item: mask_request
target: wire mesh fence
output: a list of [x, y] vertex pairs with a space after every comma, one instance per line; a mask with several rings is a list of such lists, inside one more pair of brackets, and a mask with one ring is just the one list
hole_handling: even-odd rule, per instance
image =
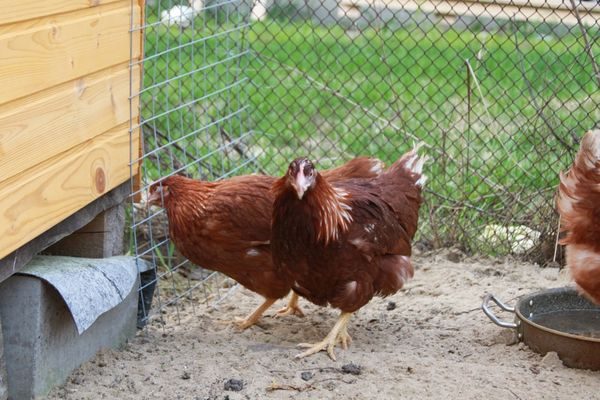
[[[192, 0], [188, 2], [146, 1], [144, 27], [145, 41], [142, 88], [132, 88], [132, 98], [139, 98], [144, 147], [140, 159], [142, 183], [137, 191], [142, 200], [150, 184], [176, 172], [208, 181], [251, 172], [281, 175], [292, 158], [307, 154], [325, 169], [358, 155], [373, 155], [390, 164], [417, 141], [425, 141], [431, 160], [426, 170], [429, 178], [417, 244], [426, 248], [460, 246], [465, 252], [498, 255], [513, 254], [543, 263], [554, 258], [558, 222], [553, 202], [559, 172], [572, 162], [580, 136], [600, 122], [600, 6], [596, 1], [524, 0], [301, 0]], [[197, 287], [221, 292], [221, 284], [206, 285], [207, 274], [189, 265], [170, 244], [164, 211], [146, 209], [140, 201], [132, 210], [132, 250], [158, 270], [161, 305], [173, 303], [183, 295], [192, 295]]]
[[229, 0], [204, 4], [201, 0], [180, 5], [163, 0], [145, 3], [145, 24], [131, 30], [145, 30], [142, 88], [132, 88], [132, 99], [139, 99], [141, 117], [138, 125], [134, 125], [131, 129], [141, 129], [143, 138], [141, 153], [132, 147], [132, 164], [140, 163], [140, 183], [134, 182], [134, 202], [131, 214], [131, 246], [136, 256], [145, 261], [151, 268], [142, 274], [141, 303], [145, 305], [142, 313], [145, 320], [150, 314], [150, 299], [155, 298], [155, 309], [177, 305], [178, 298], [200, 296], [205, 300], [220, 297], [226, 285], [222, 276], [191, 266], [186, 259], [178, 255], [169, 239], [167, 220], [164, 210], [148, 208], [145, 201], [150, 185], [175, 173], [208, 180], [212, 180], [255, 170], [254, 159], [245, 157], [242, 147], [252, 133], [247, 122], [249, 104], [243, 100], [243, 89], [249, 79], [243, 73], [249, 50], [244, 34], [250, 24], [236, 9], [236, 4]]

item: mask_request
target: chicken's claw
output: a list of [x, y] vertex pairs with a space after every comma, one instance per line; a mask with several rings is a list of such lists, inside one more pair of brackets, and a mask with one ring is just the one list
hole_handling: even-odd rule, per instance
[[336, 361], [334, 350], [336, 344], [341, 343], [343, 349], [346, 350], [352, 341], [351, 337], [347, 331], [347, 323], [352, 313], [342, 313], [339, 320], [324, 340], [316, 344], [304, 343], [299, 344], [298, 347], [303, 348], [307, 348], [308, 350], [295, 356], [296, 359], [303, 358], [325, 350], [333, 361]]
[[311, 355], [321, 351], [326, 350], [330, 358], [334, 361], [336, 361], [334, 350], [334, 343], [327, 340], [322, 341], [316, 344], [306, 343], [301, 343], [296, 346], [302, 348], [308, 348], [308, 350], [295, 356], [296, 359], [300, 359]]
[[296, 315], [300, 317], [304, 317], [305, 315], [303, 311], [298, 304], [298, 295], [293, 292], [287, 305], [276, 312], [273, 316], [274, 318], [291, 315]]
[[321, 351], [326, 350], [330, 358], [334, 361], [336, 361], [336, 357], [334, 352], [334, 348], [336, 344], [341, 343], [343, 349], [347, 350], [352, 340], [351, 336], [346, 332], [342, 332], [336, 337], [335, 341], [328, 338], [316, 344], [306, 343], [300, 343], [297, 347], [303, 348], [307, 348], [308, 350], [295, 356], [298, 359], [303, 358]]
[[348, 334], [346, 330], [341, 334], [343, 335], [338, 335], [338, 342], [341, 342], [343, 350], [347, 350], [349, 346], [352, 342], [352, 337]]
[[237, 317], [235, 317], [232, 319], [218, 321], [219, 324], [227, 325], [231, 326], [232, 324], [237, 330], [242, 331], [254, 325], [258, 322], [259, 318], [255, 318], [255, 319], [247, 317], [245, 318]]
[[273, 316], [274, 318], [292, 315], [295, 315], [299, 317], [304, 317], [305, 315], [302, 309], [298, 306], [292, 307], [288, 305], [284, 307], [276, 311], [276, 312]]
[[235, 317], [234, 323], [240, 330], [244, 330], [257, 323], [256, 322], [260, 319], [263, 314], [277, 299], [273, 299], [268, 298], [249, 315], [245, 318]]
[[250, 327], [256, 323], [258, 319], [235, 317], [233, 322], [239, 330], [244, 330]]

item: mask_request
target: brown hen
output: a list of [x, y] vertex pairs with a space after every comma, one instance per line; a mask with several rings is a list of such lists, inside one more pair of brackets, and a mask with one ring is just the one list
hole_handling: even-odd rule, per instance
[[561, 218], [561, 230], [567, 233], [560, 243], [566, 245], [566, 263], [575, 282], [582, 293], [595, 303], [600, 304], [600, 130], [588, 131], [584, 136], [575, 160], [570, 170], [565, 174], [561, 173], [557, 205]]
[[418, 211], [422, 202], [421, 189], [426, 179], [421, 173], [425, 158], [418, 156], [416, 147], [400, 159], [378, 177], [370, 179], [356, 179], [334, 182], [316, 171], [312, 163], [307, 158], [299, 158], [291, 163], [285, 176], [276, 182], [273, 189], [275, 194], [271, 243], [275, 265], [293, 281], [292, 290], [319, 306], [331, 306], [341, 310], [341, 316], [331, 331], [322, 342], [315, 344], [300, 344], [309, 349], [296, 357], [301, 358], [325, 349], [335, 361], [334, 346], [340, 342], [345, 349], [351, 339], [347, 332], [347, 324], [351, 315], [370, 301], [374, 295], [387, 296], [396, 293], [414, 273], [410, 260], [412, 239], [417, 229]]
[[[221, 272], [237, 281], [245, 287], [265, 297], [265, 302], [246, 318], [237, 320], [239, 327], [244, 329], [254, 324], [276, 300], [285, 296], [290, 292], [291, 284], [285, 275], [277, 274], [272, 261], [270, 244], [273, 197], [271, 190], [275, 178], [263, 175], [246, 175], [215, 182], [195, 180], [180, 176], [170, 176], [151, 186], [148, 204], [163, 205], [168, 216], [170, 237], [180, 253], [192, 262], [205, 268]], [[360, 157], [352, 160], [344, 165], [326, 172], [327, 176], [334, 181], [356, 177], [375, 177], [383, 170], [383, 163], [375, 158]], [[297, 303], [297, 295], [293, 294], [287, 307], [278, 311], [277, 315], [303, 314]]]

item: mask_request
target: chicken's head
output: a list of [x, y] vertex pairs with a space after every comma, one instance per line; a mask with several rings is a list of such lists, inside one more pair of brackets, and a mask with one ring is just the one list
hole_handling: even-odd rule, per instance
[[150, 206], [154, 205], [158, 206], [162, 206], [163, 204], [167, 203], [169, 196], [169, 188], [168, 177], [166, 180], [157, 182], [151, 185], [149, 189], [149, 195], [147, 199], [147, 205]]
[[290, 165], [286, 174], [288, 182], [295, 190], [300, 200], [302, 199], [306, 191], [314, 187], [316, 180], [317, 172], [312, 162], [307, 157], [302, 157], [294, 160]]

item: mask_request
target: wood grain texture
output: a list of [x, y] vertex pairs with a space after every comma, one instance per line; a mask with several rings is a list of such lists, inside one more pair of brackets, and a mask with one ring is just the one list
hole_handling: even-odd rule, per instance
[[[0, 183], [0, 259], [66, 218], [92, 201], [130, 178], [130, 144], [129, 121], [107, 132], [70, 149], [19, 174]], [[133, 143], [137, 143], [139, 137], [136, 130], [132, 136]]]
[[63, 13], [94, 7], [104, 4], [115, 2], [120, 0], [27, 0], [21, 0], [17, 1], [11, 0], [0, 0], [0, 9], [2, 12], [0, 15], [0, 25], [10, 23]]
[[[28, 96], [25, 101], [12, 102], [0, 107], [0, 182], [77, 145], [129, 120], [130, 116], [129, 94], [130, 88], [130, 74], [128, 65], [124, 64], [78, 80], [61, 85], [54, 90], [42, 92], [35, 96]], [[139, 85], [139, 67], [135, 67], [132, 76], [135, 85]], [[139, 98], [135, 97], [133, 106], [134, 118], [137, 117]]]
[[98, 214], [108, 209], [124, 202], [130, 193], [130, 182], [125, 182], [106, 194], [96, 199], [77, 212], [71, 215], [59, 223], [28, 242], [0, 260], [0, 282], [1, 282], [15, 273], [20, 271], [36, 254], [70, 234], [76, 231], [84, 226], [94, 219]]
[[133, 9], [133, 20], [139, 19], [140, 9], [137, 5], [132, 8], [129, 1], [123, 1], [63, 15], [59, 15], [0, 27], [0, 72], [0, 88], [0, 104], [5, 103], [112, 66], [129, 61], [133, 45], [133, 58], [139, 58], [141, 34], [130, 35], [131, 13]]

